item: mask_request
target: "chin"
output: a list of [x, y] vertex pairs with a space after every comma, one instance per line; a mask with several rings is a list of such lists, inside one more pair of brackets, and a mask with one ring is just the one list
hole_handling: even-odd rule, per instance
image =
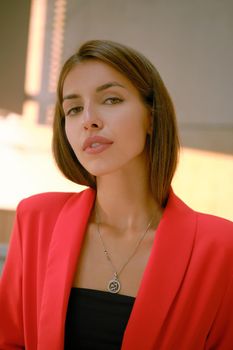
[[86, 169], [92, 176], [99, 177], [103, 176], [108, 175], [114, 172], [114, 170], [104, 169], [87, 169], [86, 167]]
[[94, 159], [90, 161], [83, 161], [79, 160], [82, 165], [92, 176], [99, 177], [108, 175], [116, 173], [121, 174], [119, 173], [124, 172], [128, 173], [130, 171], [131, 173], [133, 168], [135, 171], [135, 165], [137, 168], [139, 164], [145, 166], [145, 158], [144, 156], [142, 160], [141, 153], [138, 158], [137, 155], [133, 157], [125, 157], [125, 159], [117, 159], [113, 157], [104, 160], [99, 158]]
[[112, 159], [101, 159], [100, 157], [93, 159], [84, 159], [81, 157], [77, 157], [79, 161], [86, 170], [89, 173], [93, 176], [97, 177], [107, 175], [114, 171], [118, 170], [119, 166], [119, 161], [117, 165], [115, 161], [113, 163]]
[[105, 176], [111, 174], [112, 174], [118, 171], [121, 167], [120, 167], [115, 164], [111, 166], [109, 163], [108, 165], [106, 161], [105, 164], [99, 162], [98, 163], [92, 166], [89, 164], [88, 166], [83, 164], [84, 168], [93, 176], [98, 177]]

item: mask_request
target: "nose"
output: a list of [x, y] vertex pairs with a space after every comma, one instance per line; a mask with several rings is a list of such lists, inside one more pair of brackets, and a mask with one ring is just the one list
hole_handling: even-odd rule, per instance
[[102, 129], [103, 125], [103, 123], [102, 119], [98, 116], [97, 112], [93, 107], [89, 106], [84, 109], [83, 120], [83, 126], [85, 130], [100, 129]]

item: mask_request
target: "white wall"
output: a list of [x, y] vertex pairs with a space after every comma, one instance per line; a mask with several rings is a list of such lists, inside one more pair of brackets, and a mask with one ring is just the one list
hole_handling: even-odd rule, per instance
[[83, 42], [89, 39], [101, 38], [115, 40], [136, 48], [150, 58], [160, 72], [170, 92], [176, 108], [183, 142], [186, 146], [229, 153], [233, 153], [233, 114], [231, 105], [233, 100], [233, 4], [231, 0], [128, 0], [97, 0], [67, 0], [66, 26], [64, 48], [64, 57], [68, 56]]

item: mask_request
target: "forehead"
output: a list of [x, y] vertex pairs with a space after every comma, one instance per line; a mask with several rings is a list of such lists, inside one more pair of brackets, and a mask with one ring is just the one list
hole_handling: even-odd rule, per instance
[[111, 66], [101, 61], [92, 59], [94, 60], [90, 60], [84, 61], [75, 65], [68, 73], [64, 80], [63, 87], [63, 95], [70, 92], [73, 92], [74, 88], [76, 90], [94, 89], [106, 83], [111, 81], [115, 81], [120, 83], [130, 89], [136, 90], [136, 89], [128, 78], [124, 75], [115, 69]]

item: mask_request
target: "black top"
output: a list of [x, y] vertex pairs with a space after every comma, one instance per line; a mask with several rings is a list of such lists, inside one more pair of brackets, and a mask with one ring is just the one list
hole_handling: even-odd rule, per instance
[[72, 288], [70, 295], [67, 313], [65, 329], [65, 350], [71, 350], [75, 349], [80, 350], [120, 350], [124, 333], [135, 299], [133, 297], [117, 294], [112, 294], [108, 292], [82, 288]]

